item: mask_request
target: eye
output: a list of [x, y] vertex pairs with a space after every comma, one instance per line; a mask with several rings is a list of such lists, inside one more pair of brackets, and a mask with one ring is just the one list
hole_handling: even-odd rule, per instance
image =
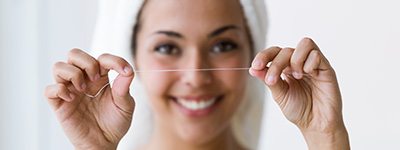
[[179, 52], [178, 48], [175, 46], [171, 44], [164, 44], [157, 46], [154, 50], [155, 52], [165, 55], [171, 55], [178, 54]]
[[223, 42], [219, 42], [212, 47], [212, 52], [215, 53], [220, 53], [227, 52], [237, 49], [238, 45], [233, 42], [227, 41], [221, 41]]

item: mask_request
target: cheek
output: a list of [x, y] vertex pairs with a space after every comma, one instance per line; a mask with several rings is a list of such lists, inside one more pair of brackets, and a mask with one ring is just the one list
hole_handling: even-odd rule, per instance
[[[245, 90], [247, 85], [247, 80], [250, 75], [249, 74], [247, 69], [245, 70], [225, 71], [223, 75], [222, 73], [219, 77], [222, 81], [227, 89], [229, 89], [230, 93], [228, 94], [231, 96], [229, 104], [231, 107], [235, 107], [240, 104], [240, 100], [241, 102], [245, 94]], [[230, 60], [226, 62], [232, 65], [229, 66], [234, 67], [249, 67], [250, 63], [249, 58], [250, 54], [245, 51], [239, 56], [231, 59]]]
[[224, 115], [226, 118], [230, 118], [237, 110], [244, 98], [248, 74], [246, 70], [244, 71], [227, 71], [223, 73], [220, 77], [222, 85], [226, 92], [225, 102], [224, 102], [222, 107], [223, 109]]
[[[149, 71], [151, 72], [139, 72], [137, 73], [140, 79], [140, 80], [146, 91], [148, 99], [150, 102], [153, 109], [153, 111], [160, 112], [162, 113], [156, 113], [159, 114], [166, 114], [163, 112], [166, 112], [168, 108], [167, 105], [168, 99], [167, 94], [170, 87], [170, 86], [174, 80], [175, 77], [171, 74], [167, 72], [155, 72]], [[137, 70], [147, 71], [150, 70], [157, 70], [165, 68], [165, 66], [161, 63], [159, 63], [153, 59], [147, 57], [142, 55], [142, 57], [141, 58], [137, 60], [136, 65], [137, 63]]]
[[166, 73], [149, 72], [147, 73], [140, 73], [140, 77], [141, 81], [144, 86], [146, 90], [147, 94], [151, 101], [160, 102], [165, 102], [167, 97], [166, 93], [168, 93], [169, 86], [171, 83], [171, 77]]
[[[240, 102], [243, 98], [243, 96], [245, 92], [246, 87], [247, 79], [249, 75], [247, 68], [246, 70], [232, 70], [217, 72], [217, 76], [216, 76], [222, 84], [224, 89], [228, 92], [229, 102], [228, 102], [229, 107], [236, 107]], [[225, 59], [223, 63], [219, 63], [223, 65], [227, 68], [245, 67], [249, 67], [250, 63], [248, 58], [249, 54], [246, 54], [242, 53], [242, 55], [241, 55], [227, 59]]]
[[165, 63], [163, 63], [159, 61], [152, 56], [150, 52], [141, 49], [141, 52], [140, 49], [135, 63], [136, 65], [136, 69], [139, 71], [143, 71], [137, 73], [150, 96], [155, 95], [162, 95], [163, 92], [167, 87], [171, 78], [169, 73], [157, 72], [153, 71], [156, 70], [160, 70], [165, 69]]

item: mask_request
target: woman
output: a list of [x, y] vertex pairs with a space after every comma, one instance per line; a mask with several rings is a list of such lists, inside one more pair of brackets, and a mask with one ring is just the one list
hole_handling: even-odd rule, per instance
[[[316, 44], [309, 38], [302, 39], [295, 48], [272, 47], [256, 53], [260, 48], [259, 40], [253, 35], [263, 31], [255, 31], [245, 0], [205, 0], [201, 1], [175, 0], [147, 0], [139, 5], [136, 23], [129, 27], [134, 28], [132, 36], [132, 55], [136, 70], [162, 70], [177, 69], [182, 71], [170, 72], [143, 72], [135, 71], [125, 58], [109, 54], [103, 54], [96, 59], [82, 50], [74, 49], [70, 51], [67, 62], [59, 62], [54, 65], [54, 77], [57, 83], [47, 87], [46, 94], [66, 134], [76, 149], [115, 149], [123, 136], [127, 133], [134, 115], [135, 103], [129, 88], [134, 77], [138, 77], [146, 91], [154, 117], [154, 126], [150, 139], [138, 149], [255, 149], [240, 140], [240, 136], [234, 132], [232, 120], [242, 106], [252, 101], [246, 95], [249, 73], [231, 68], [244, 68], [251, 66], [248, 70], [251, 75], [269, 87], [274, 99], [279, 105], [286, 118], [300, 129], [310, 149], [349, 149], [348, 135], [342, 119], [341, 106], [341, 98], [335, 72]], [[109, 70], [115, 70], [118, 74], [111, 86], [105, 86], [104, 90], [99, 90], [109, 82], [108, 75]], [[219, 68], [232, 69], [223, 71], [207, 70]], [[99, 91], [99, 95], [91, 97]]]

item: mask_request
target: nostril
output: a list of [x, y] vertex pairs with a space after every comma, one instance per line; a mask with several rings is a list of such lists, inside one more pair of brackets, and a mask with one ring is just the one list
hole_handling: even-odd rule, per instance
[[182, 75], [182, 81], [183, 81], [185, 85], [193, 87], [201, 87], [205, 85], [207, 85], [212, 83], [212, 76], [210, 72], [211, 71], [198, 71], [192, 70], [194, 71], [185, 71]]

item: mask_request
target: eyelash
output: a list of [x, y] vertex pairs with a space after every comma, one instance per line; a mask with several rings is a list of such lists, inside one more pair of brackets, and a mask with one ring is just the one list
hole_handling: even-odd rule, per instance
[[179, 49], [173, 44], [161, 44], [157, 46], [154, 48], [154, 52], [155, 51], [158, 53], [166, 55], [172, 55], [179, 54]]
[[[218, 42], [212, 46], [211, 51], [213, 53], [223, 53], [235, 50], [239, 47], [238, 46], [236, 43], [229, 41], [221, 41], [219, 42]], [[175, 45], [166, 43], [167, 44], [161, 44], [155, 47], [154, 50], [156, 52], [165, 55], [176, 55], [180, 53], [180, 49]]]
[[[238, 46], [236, 43], [229, 41], [223, 41], [216, 43], [212, 48], [212, 52], [215, 53], [219, 53], [228, 52], [234, 50], [235, 50], [239, 47]], [[220, 48], [220, 49], [216, 50], [213, 48]], [[220, 47], [223, 47], [221, 51], [221, 49]]]

